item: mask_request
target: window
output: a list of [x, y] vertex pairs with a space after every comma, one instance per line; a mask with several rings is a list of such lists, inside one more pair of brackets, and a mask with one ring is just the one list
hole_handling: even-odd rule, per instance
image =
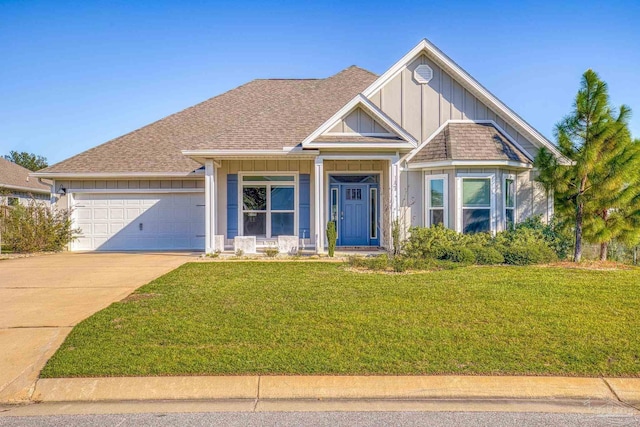
[[338, 203], [339, 205], [338, 198], [338, 188], [332, 188], [331, 191], [331, 221], [333, 221], [337, 223], [338, 217], [338, 207], [339, 209]]
[[492, 223], [491, 219], [492, 213], [492, 194], [491, 196], [492, 181], [491, 177], [466, 177], [461, 179], [461, 197], [462, 201], [461, 206], [461, 231], [464, 233], [470, 233], [487, 232], [492, 231]]
[[370, 211], [371, 215], [370, 222], [370, 239], [377, 239], [378, 229], [378, 189], [374, 187], [370, 187]]
[[19, 205], [19, 199], [16, 197], [8, 197], [8, 206], [15, 206]]
[[447, 205], [448, 201], [447, 192], [447, 175], [431, 175], [426, 177], [426, 225], [431, 227], [441, 224], [448, 227], [447, 212]]
[[506, 175], [504, 182], [504, 205], [505, 231], [513, 228], [515, 224], [516, 193], [516, 185], [515, 176], [511, 175]]
[[242, 225], [243, 235], [267, 238], [283, 235], [296, 235], [295, 230], [295, 176], [243, 176], [242, 195]]

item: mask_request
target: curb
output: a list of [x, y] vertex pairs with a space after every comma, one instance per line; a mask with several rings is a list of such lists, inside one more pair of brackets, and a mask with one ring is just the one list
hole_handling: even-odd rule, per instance
[[36, 402], [82, 402], [188, 400], [251, 399], [257, 400], [354, 399], [515, 399], [528, 400], [543, 399], [604, 400], [620, 402], [630, 405], [640, 404], [640, 378], [620, 378], [616, 379], [561, 377], [483, 376], [189, 376], [185, 377], [128, 377], [39, 379], [31, 399]]

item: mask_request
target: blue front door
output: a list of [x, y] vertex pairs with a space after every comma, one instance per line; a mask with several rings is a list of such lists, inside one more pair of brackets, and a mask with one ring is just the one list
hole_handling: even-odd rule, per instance
[[338, 228], [339, 232], [339, 240], [338, 244], [342, 246], [358, 246], [369, 245], [369, 225], [368, 221], [369, 215], [369, 203], [367, 195], [368, 184], [343, 184], [341, 187], [341, 198], [339, 219], [340, 223]]

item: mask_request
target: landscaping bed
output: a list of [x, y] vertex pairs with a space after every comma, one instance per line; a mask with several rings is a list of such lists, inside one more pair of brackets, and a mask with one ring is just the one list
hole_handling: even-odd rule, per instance
[[338, 263], [218, 262], [187, 264], [146, 285], [121, 302], [116, 303], [77, 325], [43, 370], [42, 377], [140, 376], [150, 375], [333, 374], [449, 374], [621, 376], [640, 376], [640, 276], [637, 270], [587, 270], [548, 266], [472, 266], [410, 274], [360, 274]]

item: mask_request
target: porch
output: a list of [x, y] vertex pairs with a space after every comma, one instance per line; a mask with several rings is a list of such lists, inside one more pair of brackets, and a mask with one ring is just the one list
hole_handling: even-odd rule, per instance
[[391, 221], [398, 210], [399, 158], [395, 155], [347, 155], [343, 154], [321, 155], [316, 151], [313, 156], [303, 152], [266, 158], [203, 158], [205, 169], [205, 239], [206, 253], [233, 251], [235, 237], [255, 237], [255, 252], [277, 246], [278, 236], [296, 237], [299, 250], [323, 254], [327, 248], [326, 225], [329, 220], [337, 221], [339, 247], [363, 249], [385, 247], [389, 241]]

